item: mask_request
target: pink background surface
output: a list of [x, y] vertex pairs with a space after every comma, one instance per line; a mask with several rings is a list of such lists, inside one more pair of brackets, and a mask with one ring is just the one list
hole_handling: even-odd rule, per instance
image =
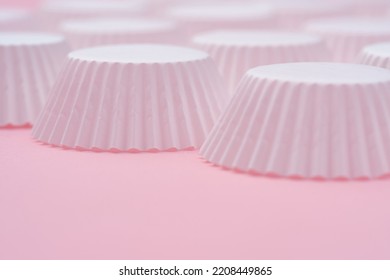
[[350, 182], [325, 182], [303, 181], [258, 177], [226, 171], [209, 165], [199, 158], [196, 152], [148, 153], [101, 153], [66, 150], [37, 143], [31, 139], [29, 129], [0, 129], [0, 259], [386, 259], [390, 258], [390, 180]]

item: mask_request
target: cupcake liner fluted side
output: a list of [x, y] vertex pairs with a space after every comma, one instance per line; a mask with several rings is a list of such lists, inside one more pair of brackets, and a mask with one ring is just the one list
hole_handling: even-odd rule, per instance
[[89, 62], [71, 59], [53, 89], [49, 100], [33, 129], [33, 136], [40, 141], [57, 146], [73, 148], [128, 151], [171, 150], [179, 150], [199, 147], [202, 143], [222, 111], [226, 100], [218, 74], [211, 60], [160, 64], [132, 64]]
[[390, 174], [390, 93], [390, 83], [359, 85], [325, 85], [283, 82], [268, 79], [258, 80], [247, 74], [241, 83], [233, 100], [200, 149], [200, 154], [208, 161], [226, 168], [266, 175], [276, 175], [286, 177], [342, 179], [376, 178]]
[[0, 46], [0, 126], [17, 126], [32, 125], [45, 104], [47, 97], [52, 86], [69, 50], [67, 45], [62, 42], [56, 44], [33, 46]]

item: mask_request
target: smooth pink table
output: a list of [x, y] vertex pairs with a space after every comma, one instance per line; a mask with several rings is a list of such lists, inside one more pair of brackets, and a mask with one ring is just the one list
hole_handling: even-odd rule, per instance
[[390, 259], [390, 180], [350, 182], [336, 182], [304, 181], [259, 177], [231, 172], [207, 164], [194, 152], [148, 153], [103, 153], [66, 150], [40, 144], [31, 139], [29, 129], [0, 129], [0, 259]]

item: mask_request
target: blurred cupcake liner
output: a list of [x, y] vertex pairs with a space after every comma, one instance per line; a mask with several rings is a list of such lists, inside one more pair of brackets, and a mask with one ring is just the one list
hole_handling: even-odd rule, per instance
[[390, 8], [390, 2], [387, 0], [350, 0], [351, 3], [353, 8], [354, 13], [358, 15], [369, 16], [384, 16], [386, 15], [386, 11]]
[[60, 1], [54, 1], [53, 0], [44, 2], [40, 10], [41, 25], [48, 29], [57, 31], [61, 22], [72, 19], [84, 19], [100, 17], [125, 17], [142, 14], [145, 10], [147, 6], [147, 1], [143, 0], [121, 1], [117, 0], [109, 1], [98, 0], [94, 1], [90, 1], [82, 0], [78, 1], [74, 0]]
[[312, 0], [270, 0], [265, 2], [268, 3], [274, 7], [278, 23], [281, 28], [289, 30], [300, 30], [307, 21], [320, 18], [339, 16], [344, 16], [353, 13], [352, 6], [349, 1], [341, 0], [314, 1]]
[[233, 30], [220, 30], [199, 34], [193, 38], [193, 44], [209, 53], [216, 62], [222, 75], [225, 79], [231, 94], [233, 94], [236, 87], [246, 71], [257, 66], [271, 64], [292, 62], [313, 61], [322, 61], [329, 60], [331, 56], [323, 40], [318, 36], [299, 33], [276, 31]]
[[77, 20], [69, 20], [61, 24], [61, 30], [65, 35], [72, 48], [76, 49], [95, 46], [113, 44], [140, 43], [180, 43], [179, 38], [179, 31], [175, 23], [171, 21], [145, 18], [135, 18], [131, 19], [123, 18], [95, 18], [97, 19]]
[[270, 27], [275, 23], [275, 17], [272, 9], [269, 5], [241, 4], [232, 2], [224, 3], [214, 3], [207, 5], [203, 4], [179, 5], [169, 8], [166, 13], [168, 17], [178, 22], [178, 23], [183, 29], [190, 40], [192, 36], [200, 32], [218, 29], [232, 28], [243, 29], [258, 29]]
[[165, 45], [141, 45], [121, 45], [79, 50], [71, 53], [67, 64], [52, 90], [50, 98], [33, 129], [33, 136], [40, 141], [57, 146], [80, 149], [111, 151], [160, 151], [196, 148], [200, 146], [216, 121], [225, 105], [226, 100], [219, 75], [215, 66], [207, 54], [196, 50]]
[[10, 8], [0, 8], [0, 32], [19, 31], [31, 31], [37, 29], [38, 27], [37, 21], [35, 20], [33, 15], [30, 11], [22, 9]]
[[390, 69], [390, 42], [385, 42], [387, 43], [381, 43], [370, 45], [364, 48], [359, 57], [358, 62], [363, 64], [380, 67], [383, 68]]
[[37, 117], [45, 102], [49, 91], [69, 50], [69, 49], [62, 36], [42, 33], [3, 33], [0, 33], [0, 126], [18, 126], [31, 125]]
[[226, 168], [252, 173], [278, 176], [317, 179], [361, 179], [381, 177], [390, 174], [390, 72], [384, 69], [369, 66], [352, 64], [314, 63], [293, 63], [258, 67], [249, 71], [243, 79], [235, 95], [220, 119], [201, 148], [199, 153], [208, 161]]
[[390, 40], [390, 19], [359, 17], [347, 17], [345, 18], [338, 18], [318, 20], [310, 22], [306, 25], [306, 31], [322, 36], [326, 41], [329, 48], [333, 53], [335, 62], [355, 62], [361, 50], [366, 46], [371, 44]]

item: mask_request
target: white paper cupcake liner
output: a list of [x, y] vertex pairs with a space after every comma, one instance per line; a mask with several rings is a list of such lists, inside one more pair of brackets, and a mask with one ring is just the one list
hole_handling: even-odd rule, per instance
[[358, 62], [363, 64], [375, 66], [383, 68], [390, 69], [390, 42], [386, 42], [388, 43], [381, 43], [370, 45], [364, 48], [360, 55], [358, 59]]
[[180, 150], [199, 147], [214, 124], [225, 104], [226, 100], [218, 72], [212, 61], [206, 53], [195, 50], [165, 45], [141, 45], [119, 45], [79, 50], [71, 53], [67, 65], [53, 88], [48, 102], [33, 129], [33, 137], [42, 142], [54, 145], [77, 149], [112, 151], [155, 151]]
[[316, 179], [353, 179], [374, 178], [389, 175], [390, 169], [390, 71], [376, 67], [354, 64], [312, 63], [292, 63], [263, 66], [248, 71], [231, 102], [201, 148], [200, 153], [208, 161], [226, 168], [259, 174]]
[[175, 6], [167, 10], [167, 16], [176, 21], [183, 28], [189, 39], [194, 35], [200, 32], [218, 29], [232, 28], [243, 29], [260, 29], [269, 27], [275, 24], [275, 17], [272, 9], [269, 5], [249, 4], [244, 5], [241, 3], [218, 3], [212, 2], [211, 4], [205, 5], [206, 4], [181, 5]]
[[355, 62], [360, 52], [365, 46], [379, 42], [390, 41], [390, 19], [359, 17], [348, 17], [344, 18], [339, 18], [310, 21], [306, 26], [306, 31], [322, 36], [326, 41], [328, 46], [334, 55], [334, 60], [338, 62]]
[[318, 36], [299, 33], [276, 31], [233, 30], [219, 30], [196, 35], [193, 39], [193, 43], [198, 47], [208, 52], [217, 64], [225, 80], [231, 94], [233, 94], [236, 87], [246, 71], [257, 66], [271, 64], [292, 62], [315, 61], [324, 61], [330, 59], [330, 55], [323, 40]]
[[61, 30], [65, 35], [73, 49], [77, 49], [95, 46], [113, 44], [140, 43], [163, 43], [170, 44], [179, 43], [179, 31], [175, 23], [171, 21], [145, 18], [135, 18], [131, 19], [123, 18], [95, 18], [97, 19], [77, 20], [70, 20], [61, 24]]
[[50, 89], [65, 57], [68, 51], [68, 47], [63, 37], [56, 35], [41, 33], [7, 33], [1, 32], [0, 38], [0, 127], [11, 126], [18, 126], [31, 125], [37, 117], [45, 102]]

